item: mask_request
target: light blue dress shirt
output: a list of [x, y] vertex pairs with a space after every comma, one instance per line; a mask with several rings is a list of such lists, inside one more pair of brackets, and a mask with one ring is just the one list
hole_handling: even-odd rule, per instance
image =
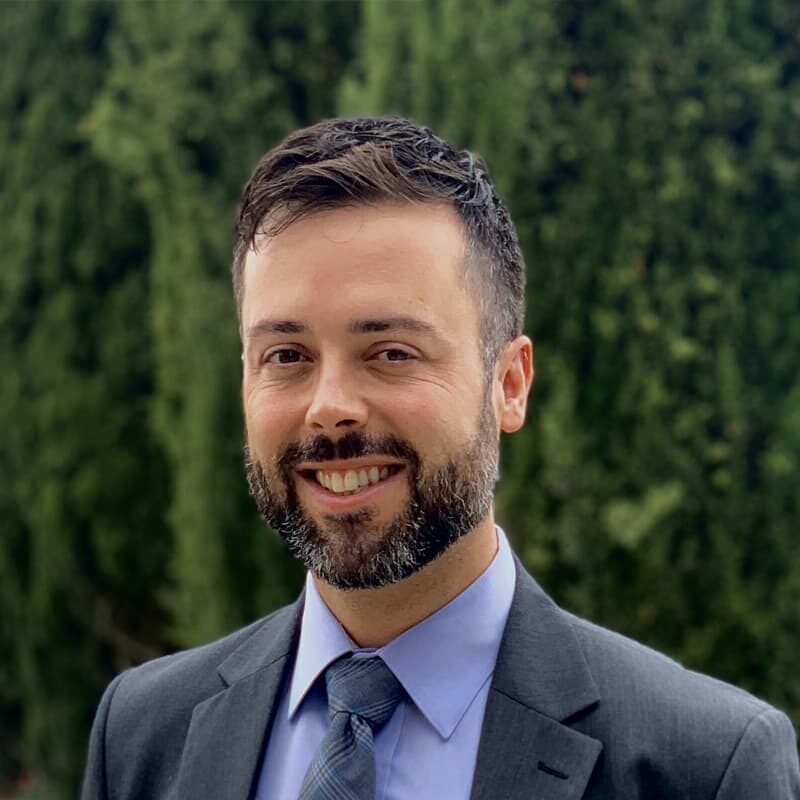
[[258, 783], [256, 800], [297, 800], [304, 775], [330, 724], [323, 674], [328, 665], [341, 656], [352, 652], [361, 657], [381, 656], [409, 694], [375, 738], [377, 786], [376, 800], [469, 800], [483, 717], [497, 654], [514, 593], [515, 569], [510, 548], [502, 531], [498, 528], [498, 551], [490, 566], [476, 581], [444, 607], [378, 650], [358, 648], [322, 601], [309, 574], [306, 583], [306, 596], [297, 656], [289, 687], [278, 705]]

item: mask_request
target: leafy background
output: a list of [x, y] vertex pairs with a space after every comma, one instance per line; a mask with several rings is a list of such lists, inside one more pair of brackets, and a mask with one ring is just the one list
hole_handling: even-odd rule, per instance
[[553, 596], [574, 611], [665, 650], [688, 665], [735, 682], [781, 706], [800, 724], [800, 499], [800, 191], [800, 6], [792, 0], [615, 0], [377, 0], [329, 2], [41, 1], [0, 4], [0, 708], [0, 796], [61, 799], [76, 796], [92, 714], [104, 686], [117, 671], [156, 655], [209, 640], [291, 599], [302, 574], [256, 518], [243, 478], [237, 329], [229, 281], [230, 237], [238, 194], [258, 156], [293, 128], [333, 114], [405, 113], [485, 156], [517, 222], [529, 268], [528, 329], [537, 344], [537, 378], [528, 427], [505, 442], [497, 513], [527, 564]]

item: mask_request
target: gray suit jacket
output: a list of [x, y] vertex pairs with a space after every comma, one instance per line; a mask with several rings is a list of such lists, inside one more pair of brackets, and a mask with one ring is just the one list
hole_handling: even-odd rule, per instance
[[[488, 700], [472, 791], [474, 800], [800, 800], [800, 779], [795, 732], [785, 715], [743, 691], [688, 670], [648, 648], [577, 618], [558, 608], [519, 565], [517, 586]], [[82, 800], [247, 800], [252, 795], [272, 717], [284, 678], [290, 672], [303, 599], [215, 643], [153, 661], [119, 675], [105, 691], [93, 726]]]

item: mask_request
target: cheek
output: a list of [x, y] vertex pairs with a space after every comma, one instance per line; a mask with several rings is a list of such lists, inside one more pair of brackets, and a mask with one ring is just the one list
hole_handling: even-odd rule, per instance
[[290, 397], [286, 397], [280, 402], [266, 393], [255, 390], [248, 392], [245, 386], [244, 399], [244, 415], [248, 439], [251, 449], [263, 456], [269, 453], [292, 437], [297, 438], [298, 424], [297, 420], [303, 418], [302, 411]]
[[440, 460], [443, 450], [450, 452], [473, 437], [478, 407], [462, 402], [451, 394], [402, 392], [396, 392], [383, 403], [379, 413], [389, 430], [406, 439], [422, 454], [434, 460]]

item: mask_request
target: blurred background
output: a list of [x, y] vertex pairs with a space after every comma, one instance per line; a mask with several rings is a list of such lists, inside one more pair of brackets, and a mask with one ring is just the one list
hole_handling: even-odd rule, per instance
[[574, 0], [419, 0], [363, 2], [73, 2], [2, 2], [0, 20], [0, 797], [57, 800], [76, 796], [91, 718], [103, 688], [117, 671], [163, 653], [211, 640], [293, 598], [302, 574], [257, 518], [243, 480], [238, 338], [229, 275], [232, 224], [240, 191], [258, 157], [291, 129], [336, 114], [404, 113], [485, 157], [518, 225], [529, 269], [528, 330], [537, 344], [537, 376], [528, 426], [505, 442], [497, 514], [527, 565], [559, 602], [581, 615], [645, 641], [691, 666], [743, 686], [783, 708], [800, 724], [800, 77], [800, 5], [794, 0]]

